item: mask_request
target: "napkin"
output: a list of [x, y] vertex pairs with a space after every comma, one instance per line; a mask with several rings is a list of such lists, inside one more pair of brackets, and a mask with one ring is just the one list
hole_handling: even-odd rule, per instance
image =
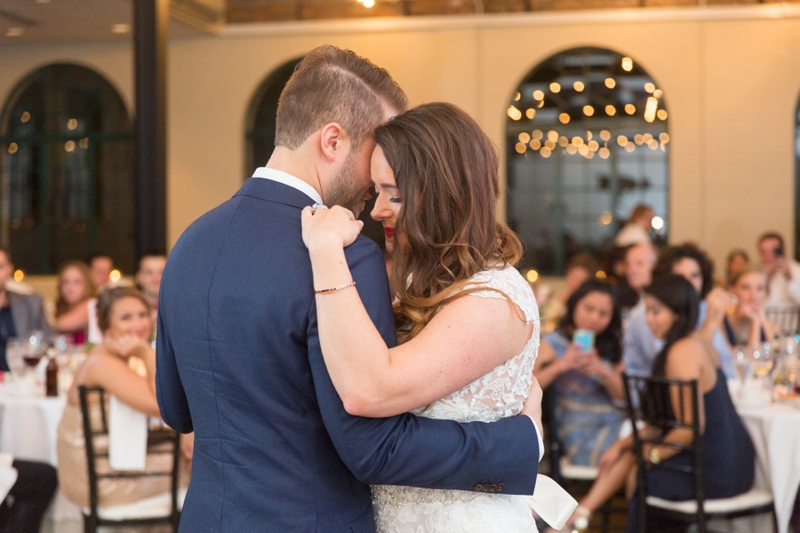
[[569, 518], [578, 506], [578, 502], [558, 484], [552, 479], [543, 475], [538, 475], [534, 490], [533, 496], [526, 497], [527, 504], [552, 528], [558, 530], [562, 529]]
[[0, 501], [4, 500], [15, 483], [19, 474], [16, 469], [12, 467], [13, 457], [10, 453], [0, 453]]
[[147, 415], [135, 410], [111, 394], [109, 416], [109, 464], [113, 470], [145, 470], [148, 431], [147, 426]]

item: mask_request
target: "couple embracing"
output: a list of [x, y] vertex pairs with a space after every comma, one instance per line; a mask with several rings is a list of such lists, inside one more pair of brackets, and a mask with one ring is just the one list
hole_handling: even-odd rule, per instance
[[[374, 532], [494, 531], [505, 533], [536, 531], [527, 495], [533, 495], [541, 453], [541, 390], [531, 375], [539, 343], [539, 313], [531, 289], [514, 267], [522, 252], [518, 238], [495, 217], [499, 189], [497, 156], [489, 139], [468, 115], [449, 104], [428, 104], [409, 110], [405, 94], [384, 70], [350, 52], [324, 45], [307, 54], [283, 91], [278, 108], [275, 152], [232, 198], [194, 222], [175, 244], [164, 272], [160, 294], [157, 345], [157, 392], [162, 415], [169, 425], [182, 432], [195, 431], [192, 479], [181, 519], [181, 532]], [[379, 247], [361, 235], [357, 216], [374, 193], [378, 195], [372, 217], [382, 222], [395, 265], [389, 285]]]

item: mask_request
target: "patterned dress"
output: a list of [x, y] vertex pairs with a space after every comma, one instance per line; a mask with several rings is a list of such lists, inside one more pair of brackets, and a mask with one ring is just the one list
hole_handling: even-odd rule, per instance
[[[622, 411], [615, 406], [602, 381], [577, 370], [569, 370], [557, 378], [553, 384], [555, 395], [555, 422], [558, 436], [564, 448], [566, 457], [572, 464], [584, 466], [597, 466], [602, 453], [616, 441], [624, 418]], [[559, 330], [547, 335], [542, 339], [552, 346], [558, 359], [563, 356], [571, 342]]]

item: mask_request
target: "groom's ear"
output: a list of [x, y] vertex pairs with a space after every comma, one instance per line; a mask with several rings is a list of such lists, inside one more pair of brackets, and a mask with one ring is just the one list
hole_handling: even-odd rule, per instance
[[332, 164], [347, 155], [350, 139], [348, 134], [340, 124], [333, 122], [322, 127], [320, 137], [320, 149], [327, 160]]

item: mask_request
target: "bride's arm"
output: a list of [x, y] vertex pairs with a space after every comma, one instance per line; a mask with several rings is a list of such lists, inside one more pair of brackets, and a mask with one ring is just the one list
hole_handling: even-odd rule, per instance
[[[402, 413], [435, 401], [471, 383], [508, 359], [520, 353], [531, 334], [532, 326], [520, 320], [506, 299], [460, 297], [444, 306], [418, 336], [404, 345], [389, 349], [370, 319], [355, 288], [349, 288], [317, 294], [316, 299], [320, 341], [325, 362], [332, 380], [348, 412], [360, 416], [383, 417]], [[304, 212], [304, 229], [309, 230], [308, 244], [313, 269], [315, 290], [344, 286], [352, 280], [342, 245], [355, 239], [340, 238], [343, 213], [335, 208], [330, 211], [318, 212], [312, 222], [310, 212]], [[354, 219], [350, 230], [361, 230]], [[314, 225], [312, 234], [309, 225]]]

